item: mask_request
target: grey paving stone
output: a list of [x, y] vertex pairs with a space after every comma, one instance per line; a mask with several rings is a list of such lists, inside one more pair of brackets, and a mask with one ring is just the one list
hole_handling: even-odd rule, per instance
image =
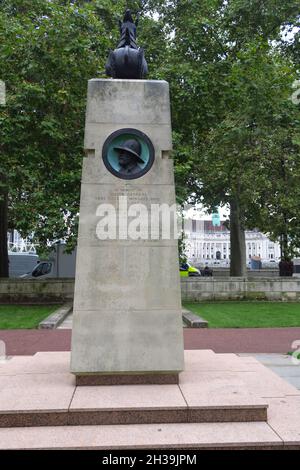
[[269, 366], [269, 367], [272, 371], [276, 373], [280, 376], [284, 378], [289, 377], [299, 377], [300, 379], [300, 365], [294, 365], [290, 364], [292, 365], [280, 366]]
[[295, 387], [300, 390], [300, 365], [294, 365], [290, 356], [281, 354], [238, 354], [243, 357], [248, 356], [255, 357], [259, 361], [279, 376], [288, 382]]

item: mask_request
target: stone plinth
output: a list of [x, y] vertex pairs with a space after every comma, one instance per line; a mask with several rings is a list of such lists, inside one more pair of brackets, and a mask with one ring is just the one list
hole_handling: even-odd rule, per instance
[[[260, 376], [256, 372], [256, 365], [232, 354], [215, 354], [211, 351], [185, 351], [186, 370], [179, 374], [179, 384], [100, 385], [86, 386], [76, 386], [75, 378], [69, 371], [70, 352], [43, 352], [30, 357], [15, 357], [0, 365], [0, 427], [58, 426], [169, 423], [249, 422], [266, 421], [268, 404], [262, 397], [262, 393], [256, 393]], [[282, 392], [293, 393], [294, 388], [288, 385], [284, 387], [281, 382], [272, 380], [269, 385], [276, 391], [272, 396], [279, 396]]]
[[[176, 238], [162, 239], [160, 232], [157, 239], [128, 239], [120, 229], [120, 197], [126, 197], [128, 206], [139, 203], [144, 205], [149, 210], [152, 204], [175, 204], [173, 163], [170, 158], [171, 144], [171, 127], [168, 83], [163, 81], [125, 80], [108, 80], [96, 79], [89, 80], [85, 134], [85, 157], [83, 163], [74, 306], [74, 315], [72, 340], [71, 370], [78, 378], [78, 384], [117, 383], [173, 383], [178, 380], [176, 376], [183, 368], [183, 340], [177, 242]], [[103, 144], [112, 133], [125, 128], [137, 129], [147, 135], [154, 147], [155, 156], [153, 166], [144, 176], [129, 180], [122, 179], [109, 172], [102, 159]], [[100, 240], [96, 231], [99, 220], [99, 208], [100, 204], [112, 204], [116, 210], [116, 239]]]
[[54, 352], [38, 353], [34, 356], [18, 356], [0, 363], [0, 449], [123, 449], [249, 449], [300, 449], [300, 391], [279, 377], [252, 357], [240, 357], [233, 354], [216, 354], [208, 350], [185, 351], [185, 371], [179, 374], [179, 385], [122, 385], [83, 387], [75, 387], [75, 377], [69, 371], [70, 352]]

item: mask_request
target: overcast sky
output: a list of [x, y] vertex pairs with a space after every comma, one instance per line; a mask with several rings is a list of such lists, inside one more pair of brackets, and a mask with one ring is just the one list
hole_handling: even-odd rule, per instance
[[[205, 209], [202, 205], [199, 204], [194, 207], [189, 209], [186, 214], [187, 218], [195, 219], [200, 220], [211, 220], [212, 216], [212, 214], [207, 213]], [[221, 221], [222, 220], [224, 220], [228, 218], [230, 213], [229, 208], [223, 207], [219, 209], [219, 213]]]

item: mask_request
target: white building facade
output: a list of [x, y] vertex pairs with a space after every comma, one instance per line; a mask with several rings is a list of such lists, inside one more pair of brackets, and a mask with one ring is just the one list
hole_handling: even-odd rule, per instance
[[[211, 220], [205, 220], [187, 219], [185, 222], [185, 252], [187, 257], [190, 262], [205, 263], [209, 263], [218, 260], [223, 264], [229, 264], [230, 256], [230, 232], [224, 224], [224, 221], [221, 221], [219, 226], [213, 224]], [[245, 232], [246, 244], [246, 260], [249, 261], [253, 258], [260, 258], [262, 262], [278, 261], [280, 258], [280, 245], [269, 240], [268, 236], [258, 231], [254, 230]]]

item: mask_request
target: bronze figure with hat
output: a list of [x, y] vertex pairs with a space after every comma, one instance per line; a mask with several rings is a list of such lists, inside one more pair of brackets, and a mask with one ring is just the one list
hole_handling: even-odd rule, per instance
[[132, 175], [140, 172], [141, 168], [138, 163], [143, 164], [145, 163], [141, 156], [142, 150], [140, 142], [133, 138], [131, 138], [124, 141], [123, 144], [114, 147], [114, 150], [118, 152], [118, 156], [120, 167], [120, 174], [127, 175]]

